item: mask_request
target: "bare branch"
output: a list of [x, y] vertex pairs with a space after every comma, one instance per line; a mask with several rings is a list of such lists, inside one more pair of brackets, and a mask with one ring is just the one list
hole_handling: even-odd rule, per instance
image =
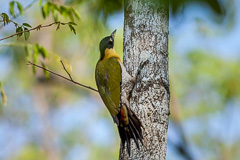
[[70, 79], [55, 72], [50, 70], [38, 65], [33, 63], [30, 61], [28, 61], [27, 65], [30, 65], [40, 68], [53, 74], [64, 79], [80, 86], [91, 90], [97, 92], [99, 91], [89, 86], [84, 85], [73, 80], [70, 74], [66, 69], [62, 61], [59, 62], [61, 62], [63, 66], [65, 71], [66, 71], [70, 78]]
[[63, 63], [61, 59], [60, 61], [64, 69], [68, 75], [71, 80], [73, 81], [73, 80], [70, 73], [69, 73], [65, 67], [64, 63]]
[[26, 30], [24, 30], [20, 32], [14, 34], [3, 38], [1, 39], [0, 40], [0, 41], [13, 37], [23, 33], [28, 32], [35, 30], [40, 30], [42, 28], [49, 27], [55, 24], [58, 24], [65, 25], [69, 23], [54, 22], [53, 23], [46, 25], [41, 25], [41, 24], [33, 28]]

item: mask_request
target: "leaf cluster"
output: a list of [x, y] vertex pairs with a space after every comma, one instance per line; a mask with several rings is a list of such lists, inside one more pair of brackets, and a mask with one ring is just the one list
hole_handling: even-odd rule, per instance
[[[17, 34], [17, 39], [18, 39], [24, 34], [25, 41], [26, 40], [28, 40], [30, 35], [30, 32], [26, 30], [28, 30], [33, 27], [30, 24], [26, 23], [18, 24], [18, 23], [13, 21], [9, 19], [9, 16], [5, 13], [1, 13], [0, 15], [2, 18], [2, 20], [5, 27], [6, 24], [13, 23], [15, 25], [16, 29], [16, 33], [18, 33], [20, 34]], [[23, 33], [21, 33], [19, 32], [23, 32], [21, 31], [27, 31]], [[13, 10], [12, 13], [14, 13]], [[12, 4], [11, 2], [10, 4]]]
[[52, 16], [56, 23], [58, 20], [58, 15], [60, 15], [64, 17], [64, 18], [68, 18], [72, 21], [74, 22], [74, 18], [77, 18], [75, 19], [80, 20], [80, 16], [79, 14], [74, 8], [62, 5], [58, 5], [49, 1], [44, 4], [42, 4], [42, 1], [39, 1], [39, 6], [41, 6], [42, 17], [45, 19], [51, 14], [52, 14]]
[[14, 9], [17, 4], [17, 6], [18, 10], [21, 15], [23, 15], [23, 11], [24, 11], [21, 3], [17, 1], [11, 1], [9, 4], [9, 11], [12, 16], [15, 17], [16, 14]]
[[[36, 43], [37, 44], [31, 45], [33, 46], [27, 45], [25, 47], [25, 51], [27, 55], [27, 59], [28, 61], [30, 60], [34, 61], [32, 62], [36, 64], [39, 62], [39, 58], [41, 58], [38, 56], [42, 56], [40, 57], [45, 61], [47, 58], [49, 54], [45, 48]], [[49, 72], [44, 71], [44, 74], [47, 79], [49, 79]], [[36, 74], [36, 68], [34, 65], [32, 68], [33, 73]], [[41, 62], [42, 66], [42, 67], [47, 68], [45, 64], [46, 63]]]

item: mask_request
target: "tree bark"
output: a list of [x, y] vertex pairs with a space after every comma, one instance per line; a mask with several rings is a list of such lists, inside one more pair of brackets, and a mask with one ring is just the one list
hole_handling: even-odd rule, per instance
[[169, 21], [168, 0], [125, 0], [124, 7], [124, 41], [123, 45], [124, 51], [123, 61], [128, 73], [134, 77], [136, 77], [138, 68], [142, 62], [148, 60], [147, 64], [143, 66], [137, 79], [137, 83], [134, 88], [130, 100], [130, 107], [137, 115], [141, 121], [144, 128], [143, 127], [144, 146], [140, 145], [140, 150], [138, 150], [134, 142], [131, 140], [131, 154], [129, 157], [125, 148], [121, 145], [119, 159], [123, 160], [130, 159], [135, 160], [139, 159], [150, 160], [163, 160], [166, 158], [168, 121], [170, 112], [169, 105], [169, 88], [168, 65], [168, 27]]

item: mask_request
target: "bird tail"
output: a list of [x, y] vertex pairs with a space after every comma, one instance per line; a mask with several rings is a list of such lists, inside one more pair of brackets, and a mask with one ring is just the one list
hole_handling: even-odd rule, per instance
[[129, 121], [128, 125], [118, 125], [118, 129], [120, 137], [122, 142], [123, 148], [123, 150], [125, 146], [125, 142], [127, 143], [127, 147], [128, 155], [130, 156], [131, 149], [130, 146], [130, 139], [132, 138], [136, 144], [136, 145], [139, 150], [139, 141], [143, 144], [142, 127], [142, 125], [140, 121], [136, 115], [130, 108], [126, 107], [128, 112], [128, 117]]

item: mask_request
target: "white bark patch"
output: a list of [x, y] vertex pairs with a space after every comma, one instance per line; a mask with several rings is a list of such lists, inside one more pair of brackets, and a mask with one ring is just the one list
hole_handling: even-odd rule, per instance
[[[160, 2], [160, 4], [154, 4], [154, 1], [134, 0], [125, 1], [125, 13], [124, 36], [124, 54], [123, 61], [127, 71], [132, 77], [135, 77], [141, 62], [147, 60], [150, 62], [145, 65], [138, 76], [137, 83], [133, 89], [129, 104], [131, 109], [137, 114], [143, 125], [144, 147], [141, 145], [139, 151], [133, 141], [131, 144], [131, 156], [129, 157], [126, 151], [126, 145], [124, 151], [121, 146], [119, 159], [127, 160], [128, 159], [136, 160], [140, 159], [147, 160], [165, 160], [166, 156], [166, 152], [168, 121], [170, 111], [169, 108], [169, 96], [168, 59], [168, 6]], [[129, 86], [127, 85], [122, 86], [122, 92], [128, 91]]]

